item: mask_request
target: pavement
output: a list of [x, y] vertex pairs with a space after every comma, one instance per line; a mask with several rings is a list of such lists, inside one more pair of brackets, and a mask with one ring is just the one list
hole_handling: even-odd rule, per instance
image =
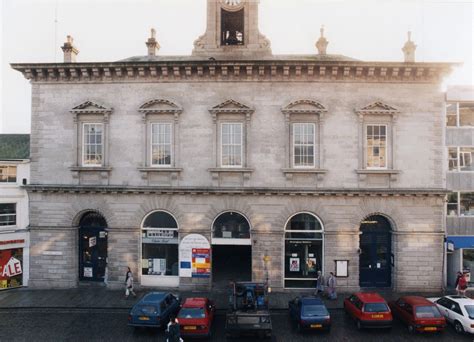
[[[124, 291], [120, 290], [112, 290], [102, 287], [80, 287], [72, 289], [35, 289], [23, 288], [0, 291], [0, 309], [23, 309], [34, 308], [57, 309], [79, 308], [86, 309], [129, 309], [145, 294], [153, 290], [149, 289], [137, 291], [137, 298], [131, 297], [125, 300]], [[207, 297], [214, 301], [218, 309], [223, 310], [227, 309], [228, 305], [228, 292], [224, 291], [197, 292], [185, 291], [180, 292], [175, 289], [169, 289], [170, 292], [177, 294], [182, 298], [197, 297]], [[311, 295], [313, 291], [302, 291], [297, 290], [289, 292], [273, 292], [269, 294], [270, 309], [275, 310], [288, 309], [288, 301], [299, 295]], [[339, 309], [343, 308], [343, 300], [348, 294], [339, 293], [337, 300], [323, 299], [329, 309]], [[399, 293], [388, 290], [382, 290], [378, 289], [373, 290], [381, 294], [386, 300], [390, 300], [398, 298], [403, 295], [417, 295], [413, 293]], [[438, 297], [442, 295], [441, 293], [423, 293], [422, 295], [426, 297]]]

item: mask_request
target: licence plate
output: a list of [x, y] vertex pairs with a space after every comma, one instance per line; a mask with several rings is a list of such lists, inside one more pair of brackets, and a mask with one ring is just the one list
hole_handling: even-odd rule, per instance
[[322, 328], [322, 324], [311, 324], [311, 328]]
[[372, 318], [383, 318], [384, 316], [380, 314], [376, 315], [371, 315]]
[[184, 326], [184, 330], [195, 330], [198, 328], [195, 326]]
[[424, 331], [435, 331], [438, 329], [435, 327], [426, 327], [425, 326]]
[[139, 320], [144, 321], [149, 321], [150, 319], [150, 318], [145, 316], [141, 316], [140, 315]]

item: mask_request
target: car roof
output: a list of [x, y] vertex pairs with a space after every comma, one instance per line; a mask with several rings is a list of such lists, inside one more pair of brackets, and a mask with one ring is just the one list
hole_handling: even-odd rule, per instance
[[198, 297], [194, 298], [187, 298], [184, 303], [182, 307], [185, 308], [201, 308], [205, 306], [207, 302], [207, 298], [201, 298]]
[[454, 295], [448, 295], [450, 296], [445, 296], [445, 297], [455, 301], [461, 304], [466, 305], [474, 305], [474, 300], [470, 298], [462, 296]]
[[315, 297], [302, 297], [300, 300], [302, 304], [311, 305], [324, 305], [323, 301], [319, 298]]
[[357, 292], [359, 293], [355, 293], [355, 294], [359, 299], [365, 303], [386, 303], [385, 299], [380, 295], [378, 293], [372, 292]]
[[412, 305], [428, 305], [430, 306], [435, 304], [423, 297], [419, 296], [405, 296], [400, 298], [401, 299], [408, 303]]
[[169, 293], [161, 292], [153, 292], [146, 294], [141, 300], [140, 302], [145, 303], [152, 303], [161, 302], [168, 294]]

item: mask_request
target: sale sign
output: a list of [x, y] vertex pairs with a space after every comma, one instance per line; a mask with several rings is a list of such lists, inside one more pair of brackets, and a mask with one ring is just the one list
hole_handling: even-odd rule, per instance
[[211, 250], [208, 248], [192, 248], [192, 277], [203, 278], [209, 278], [211, 273]]
[[0, 250], [0, 288], [7, 288], [18, 287], [22, 285], [22, 281], [23, 267], [22, 269], [23, 249], [11, 249], [9, 250]]

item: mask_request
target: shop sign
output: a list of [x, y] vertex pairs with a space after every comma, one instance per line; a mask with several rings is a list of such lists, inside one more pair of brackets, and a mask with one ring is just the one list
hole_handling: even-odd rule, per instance
[[23, 271], [22, 267], [23, 253], [23, 249], [19, 248], [20, 249], [0, 250], [0, 289], [11, 288], [18, 287], [22, 285], [22, 277]]
[[147, 230], [145, 235], [142, 239], [143, 244], [144, 243], [163, 244], [169, 244], [178, 243], [178, 240], [176, 236], [175, 238], [175, 230]]
[[180, 277], [209, 277], [211, 270], [210, 260], [211, 252], [209, 241], [203, 236], [199, 234], [191, 234], [184, 237], [180, 243], [179, 248], [179, 254], [180, 262], [179, 273]]
[[210, 248], [192, 248], [192, 278], [209, 278], [211, 273], [211, 253]]

